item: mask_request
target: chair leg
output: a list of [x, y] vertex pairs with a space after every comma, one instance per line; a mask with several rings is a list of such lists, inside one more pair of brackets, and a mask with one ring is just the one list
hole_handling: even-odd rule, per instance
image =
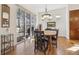
[[36, 54], [38, 51], [38, 47], [36, 42], [35, 43], [34, 53]]
[[56, 49], [57, 47], [57, 40], [56, 42]]

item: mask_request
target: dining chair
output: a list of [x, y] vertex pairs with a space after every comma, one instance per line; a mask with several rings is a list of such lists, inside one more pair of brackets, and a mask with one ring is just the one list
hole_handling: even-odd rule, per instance
[[58, 29], [52, 29], [53, 33], [54, 31], [55, 33], [52, 37], [52, 46], [55, 46], [57, 49], [57, 45], [58, 33]]
[[39, 51], [43, 52], [45, 55], [48, 48], [48, 39], [44, 36], [44, 32], [42, 31], [34, 31], [35, 35], [34, 34], [35, 40], [35, 49], [34, 50], [36, 54], [36, 50]]

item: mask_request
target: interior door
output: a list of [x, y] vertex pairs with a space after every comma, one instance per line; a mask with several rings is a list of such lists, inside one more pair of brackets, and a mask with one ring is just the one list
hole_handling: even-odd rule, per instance
[[79, 10], [73, 10], [71, 11], [70, 12], [70, 39], [79, 39]]

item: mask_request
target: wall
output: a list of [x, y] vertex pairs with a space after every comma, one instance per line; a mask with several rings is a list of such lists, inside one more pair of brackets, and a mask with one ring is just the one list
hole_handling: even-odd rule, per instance
[[[53, 10], [48, 13], [51, 13], [53, 18], [52, 20], [46, 20], [42, 21], [41, 18], [41, 14], [44, 14], [42, 13], [37, 14], [39, 15], [38, 18], [38, 24], [42, 24], [43, 26], [42, 25], [43, 30], [42, 28], [43, 31], [46, 27], [47, 29], [47, 22], [54, 21], [56, 22], [56, 28], [60, 29], [59, 30], [59, 36], [67, 37], [69, 40], [69, 26], [68, 22], [69, 24], [68, 19], [69, 21], [68, 16], [68, 9], [67, 8], [69, 7], [64, 7], [62, 8]], [[56, 16], [60, 16], [60, 18], [56, 18]]]
[[[56, 23], [56, 28], [60, 29], [59, 30], [59, 36], [67, 37], [66, 36], [66, 8], [63, 8], [55, 10], [53, 12], [54, 17], [53, 15], [54, 20]], [[60, 16], [60, 18], [56, 18], [56, 16]]]
[[69, 6], [69, 10], [74, 10], [79, 9], [79, 4], [69, 4], [71, 5], [67, 5]]
[[[8, 5], [10, 7], [10, 28], [9, 28], [9, 32], [6, 32], [6, 29], [5, 28], [1, 28], [1, 5], [0, 5], [0, 36], [1, 34], [13, 33], [14, 34], [14, 45], [16, 45], [16, 36], [18, 36], [16, 35], [16, 5], [10, 4]], [[1, 49], [1, 44], [0, 44], [0, 49]], [[2, 40], [0, 39], [0, 40]], [[1, 42], [0, 42], [1, 43]]]
[[70, 34], [69, 27], [70, 29], [69, 22], [69, 6], [67, 4], [66, 9], [66, 38], [69, 39], [70, 39], [70, 37], [69, 32]]

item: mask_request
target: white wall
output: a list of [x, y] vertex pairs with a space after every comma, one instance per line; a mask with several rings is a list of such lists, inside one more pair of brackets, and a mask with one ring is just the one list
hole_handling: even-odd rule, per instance
[[69, 4], [71, 5], [67, 5], [69, 6], [69, 10], [74, 10], [79, 9], [79, 4]]
[[[17, 35], [16, 35], [16, 5], [10, 4], [8, 5], [10, 7], [10, 28], [9, 28], [9, 32], [6, 32], [6, 29], [3, 28], [1, 28], [1, 5], [0, 5], [0, 36], [1, 34], [7, 34], [7, 33], [11, 33], [14, 34], [14, 45], [16, 45], [16, 37]], [[0, 49], [1, 49], [1, 44], [0, 44]], [[0, 39], [0, 40], [2, 40]], [[0, 42], [1, 43], [1, 41]]]
[[[38, 20], [38, 24], [42, 24], [43, 26], [42, 25], [43, 31], [46, 27], [47, 29], [47, 22], [51, 21], [55, 21], [56, 23], [56, 28], [60, 29], [59, 30], [59, 36], [68, 37], [66, 38], [70, 37], [68, 35], [69, 31], [69, 27], [67, 26], [69, 26], [68, 22], [69, 24], [68, 19], [69, 21], [68, 16], [68, 12], [67, 14], [68, 9], [67, 8], [69, 7], [64, 7], [62, 8], [53, 10], [48, 13], [51, 13], [53, 18], [51, 19], [53, 20], [46, 20], [42, 21], [41, 19], [41, 15], [42, 13], [37, 14], [39, 15]], [[56, 18], [56, 16], [62, 16], [60, 18]]]
[[[59, 36], [63, 36], [66, 37], [66, 8], [63, 8], [59, 9], [53, 11], [54, 17], [53, 15], [55, 22], [56, 20], [56, 28], [60, 29], [59, 30]], [[56, 18], [56, 16], [60, 16], [60, 18]]]
[[69, 20], [69, 6], [67, 4], [66, 9], [66, 38], [69, 39], [70, 39], [70, 34], [69, 36], [70, 31]]

